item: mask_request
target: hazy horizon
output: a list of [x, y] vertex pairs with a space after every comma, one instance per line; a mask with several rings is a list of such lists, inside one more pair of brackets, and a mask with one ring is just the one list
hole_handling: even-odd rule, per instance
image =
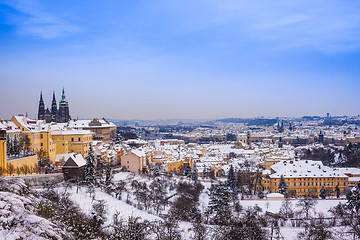
[[50, 108], [53, 90], [58, 103], [64, 86], [72, 118], [86, 119], [96, 117], [126, 120], [247, 118], [284, 116], [293, 117], [316, 115], [325, 116], [327, 112], [334, 116], [346, 115], [357, 116], [360, 112], [360, 17], [358, 13], [360, 2], [324, 1], [313, 2], [293, 1], [270, 2], [266, 1], [251, 2], [230, 0], [218, 1], [122, 1], [52, 1], [38, 0], [9, 2], [0, 0], [0, 60], [1, 102], [0, 119], [9, 119], [14, 115], [27, 112], [30, 118], [37, 118], [39, 96], [42, 91], [46, 107]]

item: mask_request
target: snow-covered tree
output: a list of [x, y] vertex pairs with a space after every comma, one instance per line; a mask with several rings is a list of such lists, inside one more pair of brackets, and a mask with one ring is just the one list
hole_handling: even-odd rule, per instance
[[154, 166], [153, 173], [153, 174], [155, 177], [160, 176], [160, 168], [159, 164], [157, 164]]
[[235, 174], [233, 166], [231, 164], [231, 166], [228, 173], [227, 180], [227, 184], [232, 191], [234, 191], [235, 190], [236, 182]]
[[92, 206], [91, 214], [93, 222], [93, 225], [98, 228], [105, 223], [106, 220], [107, 208], [104, 200], [97, 200]]
[[191, 168], [189, 163], [187, 162], [185, 166], [184, 175], [185, 176], [190, 177], [191, 175]]
[[206, 178], [207, 176], [207, 170], [206, 166], [204, 166], [203, 173], [203, 177]]
[[323, 199], [325, 199], [327, 195], [327, 188], [326, 190], [323, 186], [320, 190], [320, 197]]
[[111, 177], [112, 179], [111, 171], [111, 167], [109, 164], [106, 170], [106, 176], [105, 183], [108, 187], [111, 183]]
[[337, 198], [341, 197], [340, 196], [340, 190], [339, 185], [338, 183], [335, 189]]
[[288, 191], [288, 186], [285, 180], [283, 175], [281, 175], [281, 176], [278, 188], [279, 189], [279, 193], [286, 195]]
[[191, 174], [192, 180], [196, 182], [198, 179], [198, 171], [196, 165], [196, 164], [195, 162], [191, 171]]
[[214, 213], [215, 215], [213, 219], [214, 223], [219, 225], [226, 224], [227, 220], [231, 217], [231, 205], [230, 207], [231, 201], [231, 194], [229, 190], [229, 189], [225, 183], [220, 182], [216, 184], [212, 184], [209, 190], [209, 198], [210, 200], [208, 206], [208, 210], [209, 214], [213, 214]]
[[359, 212], [360, 210], [360, 181], [349, 191], [348, 191], [346, 195], [348, 202], [347, 204], [349, 208], [354, 210], [357, 212]]
[[87, 163], [84, 170], [84, 179], [89, 185], [93, 185], [95, 182], [95, 160], [92, 147], [90, 144], [90, 147], [89, 152], [87, 158], [86, 156]]
[[149, 196], [150, 200], [151, 198], [152, 204], [152, 205], [157, 214], [158, 214], [161, 208], [165, 208], [165, 207], [167, 203], [167, 193], [166, 188], [163, 183], [160, 179], [156, 179], [150, 184], [149, 189], [150, 187]]

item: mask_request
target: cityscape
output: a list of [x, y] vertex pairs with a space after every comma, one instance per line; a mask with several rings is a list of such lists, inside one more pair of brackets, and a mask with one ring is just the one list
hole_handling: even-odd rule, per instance
[[32, 0], [28, 2], [0, 2], [0, 43], [1, 108], [0, 113], [0, 240], [41, 239], [69, 240], [73, 239], [176, 240], [235, 240], [239, 239], [260, 240], [315, 240], [360, 239], [360, 46], [360, 26], [359, 3], [353, 2], [346, 4], [339, 1], [312, 3], [295, 2], [270, 4], [265, 1], [254, 3], [243, 1], [176, 1], [132, 2], [102, 1], [54, 2]]

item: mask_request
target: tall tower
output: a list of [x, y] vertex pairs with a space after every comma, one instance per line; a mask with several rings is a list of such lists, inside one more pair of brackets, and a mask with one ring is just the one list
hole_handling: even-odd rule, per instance
[[42, 95], [42, 93], [41, 91], [40, 98], [38, 112], [38, 119], [40, 120], [44, 120], [45, 111], [45, 107]]
[[322, 131], [320, 131], [319, 138], [319, 143], [324, 143], [324, 135]]
[[53, 98], [51, 108], [51, 122], [57, 122], [58, 118], [58, 112], [57, 105], [55, 97], [55, 92], [53, 92]]
[[7, 152], [6, 143], [6, 130], [0, 130], [0, 176], [3, 175], [5, 175], [7, 169], [6, 150]]
[[246, 142], [247, 146], [248, 144], [249, 149], [251, 149], [251, 135], [250, 131], [247, 131]]
[[64, 123], [69, 121], [71, 118], [69, 114], [69, 110], [68, 101], [66, 99], [64, 91], [64, 89], [63, 87], [62, 94], [62, 98], [60, 102], [59, 103], [59, 120], [58, 122]]

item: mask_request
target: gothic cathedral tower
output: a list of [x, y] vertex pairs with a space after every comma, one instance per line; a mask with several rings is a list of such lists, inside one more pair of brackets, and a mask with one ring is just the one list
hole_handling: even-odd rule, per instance
[[57, 122], [58, 118], [58, 112], [57, 105], [55, 97], [55, 92], [53, 92], [53, 98], [51, 108], [51, 122]]
[[44, 120], [45, 114], [45, 107], [42, 95], [42, 92], [41, 92], [39, 104], [38, 113], [38, 119], [40, 120]]
[[64, 91], [64, 87], [62, 93], [62, 98], [60, 102], [59, 103], [59, 121], [57, 122], [63, 123], [68, 122], [71, 118], [69, 114], [69, 110], [68, 101], [66, 99]]

